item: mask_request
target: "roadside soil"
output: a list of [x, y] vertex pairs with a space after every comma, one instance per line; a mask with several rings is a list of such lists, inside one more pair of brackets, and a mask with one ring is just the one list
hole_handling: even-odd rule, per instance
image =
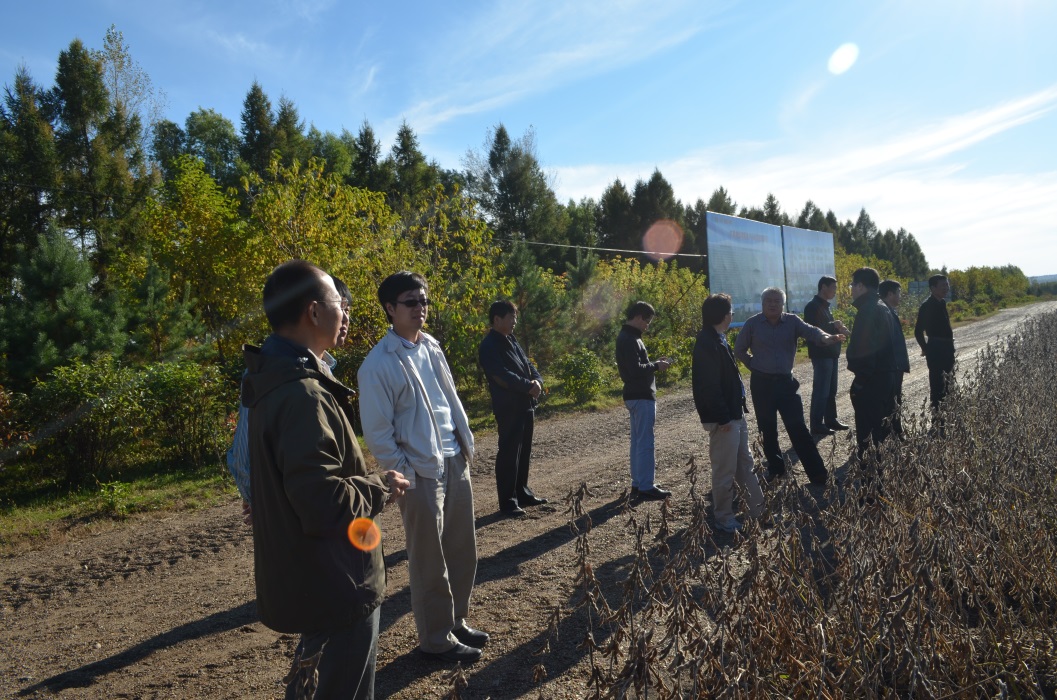
[[[160, 518], [134, 518], [106, 533], [76, 538], [0, 560], [0, 697], [59, 698], [278, 698], [297, 638], [268, 630], [258, 621], [254, 597], [252, 536], [240, 517], [239, 501], [218, 507]], [[537, 422], [530, 485], [552, 503], [531, 509], [528, 517], [515, 520], [498, 517], [492, 471], [496, 449], [495, 433], [478, 436], [478, 456], [473, 468], [479, 563], [470, 624], [493, 635], [480, 663], [465, 670], [464, 698], [538, 698], [541, 688], [533, 679], [533, 667], [539, 663], [547, 670], [541, 694], [548, 698], [582, 698], [590, 669], [579, 644], [583, 635], [573, 614], [557, 625], [557, 639], [547, 632], [550, 613], [575, 599], [576, 554], [564, 498], [583, 483], [591, 490], [583, 502], [592, 519], [591, 558], [597, 578], [615, 592], [633, 551], [624, 494], [628, 486], [628, 415], [623, 408], [565, 416]], [[410, 607], [406, 555], [398, 511], [392, 507], [379, 517], [388, 571], [388, 597], [382, 608], [376, 691], [379, 698], [438, 698], [449, 692], [451, 667], [420, 657]], [[687, 462], [697, 460], [699, 491], [708, 492], [707, 439], [698, 422], [689, 389], [677, 389], [659, 397], [656, 432], [658, 483], [673, 490], [669, 525], [675, 532], [687, 525]], [[1002, 312], [955, 330], [960, 372], [972, 366], [974, 355], [987, 344], [1014, 333], [1026, 317], [1057, 310], [1057, 301]], [[919, 413], [928, 396], [927, 368], [911, 339], [911, 372], [904, 382], [905, 405]], [[848, 431], [818, 443], [827, 465], [843, 479], [852, 441]], [[837, 413], [847, 423], [854, 422], [847, 393], [851, 377], [842, 368]], [[795, 369], [806, 408], [810, 400], [811, 367], [807, 363]], [[635, 509], [639, 522], [659, 517], [659, 504], [642, 504]], [[740, 543], [725, 535], [716, 542], [736, 549]], [[801, 469], [793, 467], [796, 482], [807, 484]], [[550, 640], [549, 654], [533, 655]]]

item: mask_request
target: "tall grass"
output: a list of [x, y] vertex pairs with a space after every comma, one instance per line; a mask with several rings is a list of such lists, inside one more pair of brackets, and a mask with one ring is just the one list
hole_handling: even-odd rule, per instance
[[[712, 533], [706, 493], [697, 485], [698, 465], [688, 463], [689, 499], [661, 505], [659, 524], [650, 508], [626, 509], [628, 543], [619, 574], [602, 584], [594, 573], [613, 558], [612, 545], [599, 557], [592, 552], [590, 520], [583, 509], [586, 487], [569, 495], [571, 525], [578, 534], [579, 567], [564, 607], [553, 615], [567, 635], [572, 629], [589, 668], [588, 697], [689, 698], [706, 697], [1053, 697], [1057, 681], [1057, 491], [1057, 394], [1051, 387], [1057, 372], [1057, 313], [1030, 321], [1019, 335], [988, 347], [936, 415], [905, 415], [906, 440], [886, 442], [863, 466], [847, 464], [824, 493], [786, 481], [766, 490], [772, 523], [749, 522], [743, 537]], [[547, 666], [560, 666], [548, 640], [535, 674], [544, 698]]]

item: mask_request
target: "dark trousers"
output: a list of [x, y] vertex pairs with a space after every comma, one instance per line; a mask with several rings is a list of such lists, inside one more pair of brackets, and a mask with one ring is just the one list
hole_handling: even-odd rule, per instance
[[[286, 700], [299, 700], [306, 698], [315, 700], [336, 699], [373, 700], [380, 608], [376, 608], [367, 617], [352, 625], [334, 630], [303, 634], [295, 652], [295, 660], [302, 659], [299, 669], [295, 668], [289, 677], [285, 696]], [[314, 685], [312, 682], [314, 672], [319, 672]]]
[[877, 374], [856, 376], [851, 389], [850, 395], [854, 411], [857, 443], [857, 455], [861, 460], [871, 444], [879, 445], [891, 434], [891, 419], [895, 406], [895, 390], [896, 372], [882, 372]]
[[813, 381], [809, 415], [809, 425], [812, 430], [818, 430], [829, 424], [837, 423], [836, 398], [838, 386], [838, 358], [812, 358], [813, 372]]
[[932, 407], [936, 408], [946, 395], [954, 368], [955, 358], [953, 342], [940, 339], [930, 339], [926, 347], [926, 360], [929, 371], [930, 393], [930, 402]]
[[798, 392], [799, 384], [792, 375], [771, 375], [753, 371], [750, 381], [750, 390], [757, 422], [763, 441], [764, 454], [768, 464], [768, 470], [771, 476], [785, 474], [784, 458], [778, 442], [778, 415], [780, 415], [789, 437], [809, 479], [813, 482], [823, 482], [827, 476], [826, 468], [807, 427], [804, 419], [802, 399]]
[[534, 428], [534, 410], [529, 410], [514, 411], [495, 413], [498, 429], [498, 451], [496, 456], [495, 471], [498, 500], [500, 509], [510, 509], [519, 504], [517, 500], [534, 495], [527, 485]]
[[902, 389], [905, 373], [901, 371], [896, 371], [895, 376], [893, 394], [894, 398], [893, 403], [893, 410], [891, 422], [892, 432], [899, 438], [903, 438], [903, 432], [901, 420], [903, 397]]

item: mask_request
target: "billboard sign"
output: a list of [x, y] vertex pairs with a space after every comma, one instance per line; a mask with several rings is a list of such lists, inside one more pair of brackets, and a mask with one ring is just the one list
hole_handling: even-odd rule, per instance
[[739, 217], [707, 212], [706, 219], [709, 276], [708, 285], [711, 293], [725, 293], [732, 296], [733, 321], [740, 324], [761, 310], [760, 294], [763, 289], [773, 286], [785, 287], [785, 271], [781, 227]]
[[819, 278], [826, 275], [835, 277], [834, 241], [832, 233], [809, 230], [788, 226], [782, 226], [787, 301], [785, 310], [802, 315], [805, 305], [817, 294]]

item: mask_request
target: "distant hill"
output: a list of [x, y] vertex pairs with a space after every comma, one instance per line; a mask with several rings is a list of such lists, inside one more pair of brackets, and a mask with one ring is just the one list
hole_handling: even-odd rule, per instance
[[1042, 284], [1052, 282], [1057, 282], [1057, 274], [1050, 274], [1052, 275], [1037, 276], [1028, 278], [1030, 283], [1035, 283]]

